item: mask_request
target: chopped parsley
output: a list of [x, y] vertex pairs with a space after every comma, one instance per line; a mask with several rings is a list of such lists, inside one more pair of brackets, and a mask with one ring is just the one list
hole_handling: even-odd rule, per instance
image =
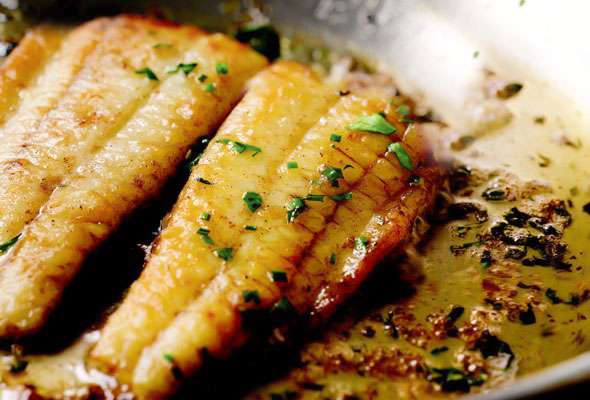
[[410, 108], [408, 105], [404, 104], [401, 105], [396, 108], [396, 112], [400, 115], [404, 117], [410, 114]]
[[214, 254], [225, 261], [230, 261], [233, 257], [233, 248], [219, 248], [215, 250], [214, 249]]
[[242, 199], [247, 206], [248, 208], [251, 212], [255, 212], [257, 209], [261, 207], [262, 203], [262, 198], [258, 193], [254, 192], [245, 192], [242, 197]]
[[285, 271], [277, 270], [275, 270], [270, 272], [270, 277], [273, 282], [286, 282], [288, 281], [288, 277]]
[[275, 304], [272, 309], [273, 312], [286, 313], [290, 312], [295, 311], [294, 307], [293, 306], [287, 298], [283, 297], [276, 303]]
[[479, 377], [473, 376], [458, 369], [450, 367], [452, 368], [429, 368], [429, 373], [426, 380], [434, 382], [440, 385], [442, 390], [446, 392], [452, 392], [457, 391], [464, 392], [468, 392], [471, 386], [481, 386], [485, 381], [486, 375], [481, 373]]
[[286, 206], [287, 212], [287, 219], [290, 223], [294, 221], [296, 217], [302, 213], [307, 207], [304, 200], [298, 197], [294, 197], [288, 202]]
[[484, 358], [494, 357], [503, 354], [509, 355], [508, 362], [506, 368], [510, 367], [510, 365], [515, 356], [509, 344], [508, 343], [489, 333], [489, 331], [485, 330], [480, 337], [474, 344], [473, 347], [475, 350], [479, 350]]
[[213, 93], [216, 89], [215, 84], [213, 83], [209, 83], [204, 86], [204, 90], [208, 93]]
[[413, 163], [411, 158], [399, 141], [394, 143], [390, 143], [388, 147], [388, 151], [394, 154], [402, 167], [410, 171], [414, 170], [413, 169]]
[[209, 229], [202, 227], [197, 230], [197, 235], [198, 233], [201, 237], [204, 243], [208, 245], [212, 245], [215, 243], [214, 242], [210, 237], [209, 235], [210, 231]]
[[527, 306], [527, 310], [523, 311], [520, 311], [519, 316], [520, 322], [524, 325], [528, 325], [535, 324], [536, 320], [536, 316], [535, 315], [531, 304], [529, 303]]
[[152, 47], [155, 49], [169, 48], [173, 47], [172, 44], [166, 43], [156, 43], [158, 44], [154, 44]]
[[170, 354], [164, 354], [163, 357], [166, 361], [172, 364], [176, 363], [175, 362], [175, 361], [174, 357]]
[[211, 216], [209, 212], [204, 212], [200, 215], [200, 219], [205, 221], [209, 221]]
[[173, 355], [169, 354], [164, 354], [163, 357], [166, 361], [172, 365], [172, 367], [171, 372], [175, 379], [179, 380], [183, 378], [183, 374], [179, 367], [176, 365], [176, 361]]
[[260, 303], [260, 299], [259, 294], [257, 290], [246, 290], [242, 292], [242, 294], [243, 298], [246, 303], [254, 303], [257, 305], [261, 304]]
[[355, 250], [360, 251], [365, 251], [369, 242], [369, 241], [366, 237], [362, 236], [358, 236], [360, 237], [355, 238]]
[[340, 136], [342, 135], [333, 134], [330, 136], [330, 140], [334, 142], [341, 142], [342, 137]]
[[0, 244], [0, 254], [4, 254], [5, 253], [17, 242], [21, 235], [20, 232], [19, 234], [5, 242]]
[[325, 195], [311, 194], [310, 194], [306, 196], [304, 200], [307, 201], [312, 201], [323, 202], [325, 197], [326, 197]]
[[378, 113], [368, 116], [363, 116], [359, 117], [357, 121], [349, 125], [347, 129], [362, 131], [384, 134], [385, 135], [389, 135], [396, 132], [396, 128], [384, 118], [384, 116]]
[[294, 161], [291, 161], [287, 162], [287, 168], [290, 169], [297, 169], [298, 167], [298, 163]]
[[257, 227], [252, 225], [245, 225], [244, 228], [245, 230], [252, 231], [256, 231], [257, 229]]
[[330, 196], [331, 199], [338, 202], [339, 201], [351, 200], [353, 195], [352, 192], [347, 192], [339, 194]]
[[223, 62], [218, 62], [216, 65], [216, 71], [218, 75], [225, 75], [229, 73], [229, 67], [227, 63]]
[[137, 69], [135, 72], [136, 74], [141, 75], [145, 75], [149, 80], [154, 81], [159, 81], [159, 80], [156, 74], [148, 67], [143, 67], [145, 68]]
[[331, 253], [329, 260], [329, 261], [331, 265], [335, 265], [337, 260], [337, 257], [335, 253]]
[[170, 74], [174, 74], [180, 71], [181, 71], [187, 76], [197, 67], [198, 63], [194, 62], [192, 63], [180, 63], [173, 67], [167, 69], [167, 73]]
[[339, 183], [338, 180], [343, 178], [343, 176], [342, 169], [335, 167], [327, 166], [326, 168], [321, 171], [321, 174], [330, 182], [333, 187], [339, 187]]
[[208, 79], [207, 75], [203, 74], [199, 75], [198, 79], [200, 82], [204, 82]]
[[262, 152], [262, 149], [259, 147], [240, 142], [227, 139], [226, 138], [217, 140], [217, 143], [221, 143], [227, 145], [229, 145], [232, 150], [240, 154], [246, 151], [252, 151], [253, 153], [252, 155], [253, 157]]

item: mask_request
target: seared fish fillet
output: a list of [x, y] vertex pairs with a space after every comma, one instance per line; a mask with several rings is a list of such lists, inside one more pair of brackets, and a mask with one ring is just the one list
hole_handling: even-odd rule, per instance
[[[414, 221], [431, 206], [438, 182], [438, 170], [425, 165], [426, 155], [415, 130], [405, 127], [388, 101], [351, 95], [339, 97], [333, 89], [322, 84], [304, 67], [294, 63], [279, 62], [255, 78], [247, 94], [230, 115], [206, 150], [168, 219], [140, 278], [136, 281], [119, 309], [110, 317], [90, 358], [91, 362], [117, 377], [141, 399], [158, 399], [169, 395], [177, 386], [179, 377], [192, 375], [202, 365], [203, 349], [215, 357], [224, 357], [250, 335], [242, 320], [243, 311], [251, 309], [286, 310], [293, 307], [299, 313], [324, 318], [355, 289], [381, 258], [410, 240]], [[381, 130], [387, 134], [366, 131]]]
[[66, 35], [34, 79], [21, 91], [22, 103], [9, 113], [0, 129], [4, 144], [0, 149], [0, 231], [4, 239], [17, 238], [16, 244], [0, 259], [0, 336], [18, 336], [38, 330], [57, 303], [64, 288], [78, 271], [86, 256], [102, 242], [134, 208], [156, 193], [174, 172], [195, 140], [217, 127], [243, 93], [247, 80], [267, 64], [264, 58], [241, 44], [220, 34], [208, 35], [195, 28], [171, 25], [131, 16], [97, 20]]

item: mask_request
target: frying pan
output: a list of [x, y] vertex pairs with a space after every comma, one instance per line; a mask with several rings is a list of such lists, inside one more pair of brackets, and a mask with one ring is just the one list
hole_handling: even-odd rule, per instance
[[[276, 27], [283, 32], [300, 35], [338, 49], [349, 50], [375, 63], [377, 68], [391, 73], [401, 90], [425, 106], [434, 108], [447, 123], [468, 123], [462, 111], [474, 88], [483, 81], [488, 63], [498, 69], [510, 69], [514, 75], [545, 83], [571, 100], [574, 105], [572, 112], [583, 109], [590, 104], [590, 85], [585, 77], [590, 60], [590, 51], [583, 40], [588, 37], [590, 29], [584, 20], [590, 5], [582, 0], [572, 0], [558, 4], [549, 0], [494, 0], [267, 0], [258, 2]], [[584, 393], [590, 393], [590, 352], [576, 357], [516, 381], [507, 386], [485, 394], [467, 397], [474, 400], [501, 400], [529, 398], [582, 398]], [[207, 28], [228, 24], [228, 15], [216, 0], [166, 0], [165, 5], [180, 21], [195, 22], [195, 15]], [[73, 11], [93, 14], [105, 7], [130, 11], [145, 6], [145, 1], [132, 0], [125, 2], [95, 0], [81, 5], [74, 1], [60, 7], [63, 18]], [[490, 55], [486, 60], [474, 59], [474, 50]]]

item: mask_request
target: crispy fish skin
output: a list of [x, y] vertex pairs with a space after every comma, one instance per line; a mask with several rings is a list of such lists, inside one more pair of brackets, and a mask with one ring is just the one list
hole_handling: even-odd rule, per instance
[[[224, 268], [225, 263], [211, 252], [216, 247], [238, 247], [243, 237], [250, 233], [244, 228], [255, 215], [247, 209], [241, 198], [246, 191], [257, 191], [264, 199], [271, 194], [266, 190], [268, 180], [305, 133], [337, 100], [335, 92], [323, 86], [309, 70], [296, 63], [283, 62], [274, 65], [253, 80], [245, 97], [224, 123], [195, 168], [153, 250], [143, 274], [133, 285], [123, 304], [110, 318], [92, 355], [93, 362], [116, 376], [123, 382], [128, 382], [142, 350], [156, 339], [157, 335], [200, 294], [201, 290]], [[240, 154], [233, 150], [230, 143], [218, 142], [226, 139], [259, 147], [262, 151], [255, 155], [251, 149]], [[206, 243], [198, 232], [199, 228], [209, 228], [212, 244]], [[197, 181], [200, 176], [213, 184], [207, 185]], [[206, 222], [200, 217], [207, 212], [211, 217]]]
[[84, 160], [99, 148], [120, 129], [140, 105], [147, 100], [157, 84], [137, 75], [134, 71], [148, 64], [157, 72], [181, 57], [182, 48], [162, 54], [153, 48], [154, 41], [165, 41], [184, 46], [203, 33], [198, 31], [172, 27], [161, 27], [147, 20], [133, 17], [120, 17], [112, 19], [99, 19], [79, 27], [64, 37], [60, 46], [47, 60], [34, 82], [19, 92], [22, 101], [0, 129], [3, 142], [0, 153], [0, 241], [4, 242], [18, 235], [25, 225], [35, 217], [56, 186]]
[[[389, 144], [399, 141], [407, 127], [397, 119], [388, 101], [351, 96], [341, 98], [322, 114], [291, 149], [282, 154], [283, 160], [264, 180], [253, 182], [251, 190], [263, 195], [263, 204], [248, 221], [256, 230], [242, 233], [239, 241], [233, 241], [233, 257], [225, 262], [222, 269], [195, 291], [192, 300], [162, 329], [151, 343], [145, 344], [128, 383], [139, 399], [159, 399], [168, 396], [179, 384], [178, 375], [188, 376], [200, 369], [204, 350], [215, 357], [224, 357], [247, 340], [248, 334], [243, 325], [242, 312], [251, 309], [269, 309], [292, 304], [302, 314], [320, 314], [323, 319], [355, 288], [383, 255], [395, 250], [410, 238], [415, 219], [430, 206], [437, 183], [437, 172], [420, 166], [425, 160], [425, 154], [410, 137], [402, 145], [417, 167], [412, 171], [407, 171], [387, 149]], [[371, 115], [383, 111], [397, 128], [398, 136], [350, 130], [346, 128], [361, 116]], [[199, 237], [167, 237], [163, 235], [159, 240], [156, 252], [159, 259], [167, 260], [168, 276], [184, 267], [177, 260], [177, 253], [165, 250], [183, 240], [192, 240], [191, 245], [198, 246]], [[305, 200], [305, 209], [290, 222], [287, 218], [287, 205], [296, 197], [302, 199], [311, 194], [323, 196], [323, 201]], [[252, 137], [272, 148], [276, 133], [256, 130]], [[333, 266], [329, 260], [318, 263], [312, 255], [325, 253], [327, 247], [340, 256]], [[233, 233], [232, 220], [222, 221], [209, 232], [212, 238], [226, 230]], [[148, 263], [143, 278], [154, 281], [163, 276], [150, 273], [151, 268], [161, 270], [164, 263]], [[335, 181], [325, 178], [326, 167], [339, 168], [343, 176]], [[366, 237], [366, 248], [361, 251], [353, 250], [354, 238]], [[242, 118], [245, 113], [240, 103], [229, 117]], [[420, 185], [410, 186], [410, 175], [421, 176]], [[351, 192], [353, 199], [345, 200], [330, 197]], [[220, 150], [212, 146], [205, 151], [205, 157]], [[193, 263], [193, 269], [210, 268], [210, 265]], [[342, 135], [341, 142], [335, 143], [331, 138], [332, 134]], [[142, 310], [134, 303], [135, 314], [148, 312], [146, 307]], [[297, 168], [288, 168], [288, 161], [297, 162]], [[207, 257], [213, 248], [205, 248], [202, 257]], [[266, 115], [277, 124], [276, 115]], [[240, 202], [240, 197], [234, 195], [233, 202]], [[200, 201], [196, 192], [193, 202]], [[112, 328], [108, 322], [104, 332]], [[275, 280], [277, 271], [282, 278]], [[282, 88], [276, 87], [278, 97]], [[121, 330], [124, 321], [118, 321]], [[194, 172], [199, 174], [199, 165]]]
[[[240, 97], [248, 80], [266, 65], [266, 60], [249, 48], [221, 34], [206, 35], [191, 29], [166, 36], [178, 48], [170, 53], [178, 56], [164, 56], [161, 68], [153, 69], [161, 78], [155, 82], [134, 73], [136, 65], [126, 72], [131, 78], [151, 87], [145, 95], [138, 99], [130, 115], [113, 129], [113, 136], [69, 174], [53, 192], [36, 217], [24, 228], [18, 241], [0, 262], [0, 336], [13, 337], [32, 333], [39, 329], [59, 300], [61, 293], [78, 271], [86, 256], [104, 240], [135, 207], [156, 194], [182, 161], [193, 142], [217, 127]], [[198, 66], [191, 72], [164, 73], [164, 67], [197, 62]], [[208, 76], [207, 83], [214, 85], [215, 90], [209, 90], [198, 78], [202, 73]], [[217, 64], [222, 62], [228, 65], [228, 74], [216, 73]], [[162, 26], [148, 22], [148, 29], [152, 30], [181, 28]], [[153, 37], [148, 44], [151, 50], [154, 44], [163, 37]], [[136, 90], [136, 84], [130, 81], [126, 86], [127, 90]]]

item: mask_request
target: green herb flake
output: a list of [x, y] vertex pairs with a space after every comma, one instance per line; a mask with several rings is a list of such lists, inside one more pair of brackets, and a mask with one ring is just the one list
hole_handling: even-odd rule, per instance
[[337, 257], [335, 253], [331, 253], [329, 260], [329, 262], [331, 265], [335, 265], [337, 260]]
[[204, 212], [200, 215], [200, 219], [204, 221], [209, 221], [211, 216], [209, 212]]
[[297, 169], [298, 167], [298, 163], [294, 161], [289, 161], [288, 163], [287, 161], [287, 165], [286, 163], [288, 169]]
[[394, 154], [402, 167], [410, 171], [414, 170], [413, 169], [413, 163], [411, 158], [399, 141], [394, 143], [392, 143], [387, 147], [388, 151]]
[[335, 167], [328, 166], [320, 172], [325, 177], [326, 177], [333, 187], [339, 187], [339, 183], [338, 180], [343, 178], [343, 174], [342, 169]]
[[214, 83], [209, 83], [204, 86], [204, 88], [205, 92], [210, 93], [211, 93], [215, 92], [216, 88]]
[[229, 67], [227, 63], [223, 62], [218, 62], [216, 65], [216, 71], [218, 75], [227, 75], [229, 72]]
[[410, 114], [410, 108], [408, 105], [404, 104], [398, 106], [396, 110], [397, 113], [402, 116], [405, 117]]
[[200, 82], [204, 82], [208, 79], [207, 75], [203, 74], [199, 75], [198, 79]]
[[330, 140], [334, 142], [341, 142], [342, 138], [342, 136], [341, 135], [333, 134], [330, 136]]
[[0, 244], [0, 254], [4, 254], [5, 253], [17, 242], [21, 235], [22, 234], [19, 234], [5, 242]]
[[166, 43], [157, 43], [152, 46], [155, 49], [173, 48], [172, 44]]
[[301, 214], [306, 208], [305, 201], [301, 198], [295, 197], [290, 200], [286, 206], [287, 212], [287, 219], [289, 223], [293, 222], [297, 216]]
[[175, 359], [173, 355], [169, 354], [164, 354], [163, 357], [165, 360], [171, 364], [173, 364], [175, 363]]
[[312, 201], [323, 202], [325, 197], [327, 197], [324, 195], [314, 194], [310, 194], [306, 196], [304, 200], [307, 201]]
[[253, 157], [262, 152], [262, 149], [259, 147], [244, 143], [227, 139], [220, 139], [216, 142], [231, 146], [230, 149], [240, 154], [246, 151], [252, 151], [253, 153], [252, 155]]
[[154, 81], [159, 81], [159, 80], [156, 74], [148, 67], [144, 67], [135, 71], [136, 74], [141, 75], [145, 75], [149, 80]]
[[178, 64], [174, 67], [168, 69], [167, 72], [169, 74], [174, 74], [180, 71], [181, 71], [187, 76], [197, 67], [198, 63], [194, 62], [195, 63], [180, 63]]
[[273, 312], [283, 313], [287, 313], [294, 312], [295, 310], [293, 306], [289, 300], [287, 298], [283, 297], [276, 303], [274, 305], [272, 309]]
[[257, 229], [257, 227], [252, 225], [245, 225], [244, 228], [245, 230], [250, 231], [256, 231]]
[[288, 277], [285, 271], [277, 270], [275, 270], [270, 272], [270, 277], [272, 282], [279, 282], [283, 283], [288, 281]]
[[338, 202], [338, 201], [342, 201], [351, 200], [353, 195], [352, 191], [330, 196], [331, 199]]
[[369, 241], [366, 237], [362, 236], [358, 236], [360, 237], [355, 238], [355, 250], [360, 251], [366, 251]]
[[259, 294], [257, 290], [245, 290], [241, 293], [243, 298], [246, 303], [254, 303], [257, 305], [261, 304], [260, 303], [260, 299]]
[[242, 199], [247, 206], [248, 208], [251, 212], [255, 212], [257, 209], [261, 207], [262, 203], [262, 198], [258, 193], [254, 192], [245, 192], [242, 197]]
[[369, 116], [363, 116], [359, 117], [357, 121], [349, 125], [347, 129], [353, 130], [364, 131], [389, 135], [396, 132], [396, 128], [390, 123], [385, 119], [383, 115], [377, 113]]
[[197, 230], [197, 234], [199, 234], [204, 243], [208, 245], [212, 245], [215, 243], [214, 242], [210, 237], [209, 235], [210, 231], [209, 229], [202, 227]]
[[437, 347], [431, 350], [430, 353], [430, 354], [435, 355], [437, 355], [448, 351], [450, 349], [446, 346], [440, 346], [442, 347]]
[[233, 257], [233, 248], [219, 248], [215, 250], [214, 249], [214, 254], [225, 261], [230, 261]]

